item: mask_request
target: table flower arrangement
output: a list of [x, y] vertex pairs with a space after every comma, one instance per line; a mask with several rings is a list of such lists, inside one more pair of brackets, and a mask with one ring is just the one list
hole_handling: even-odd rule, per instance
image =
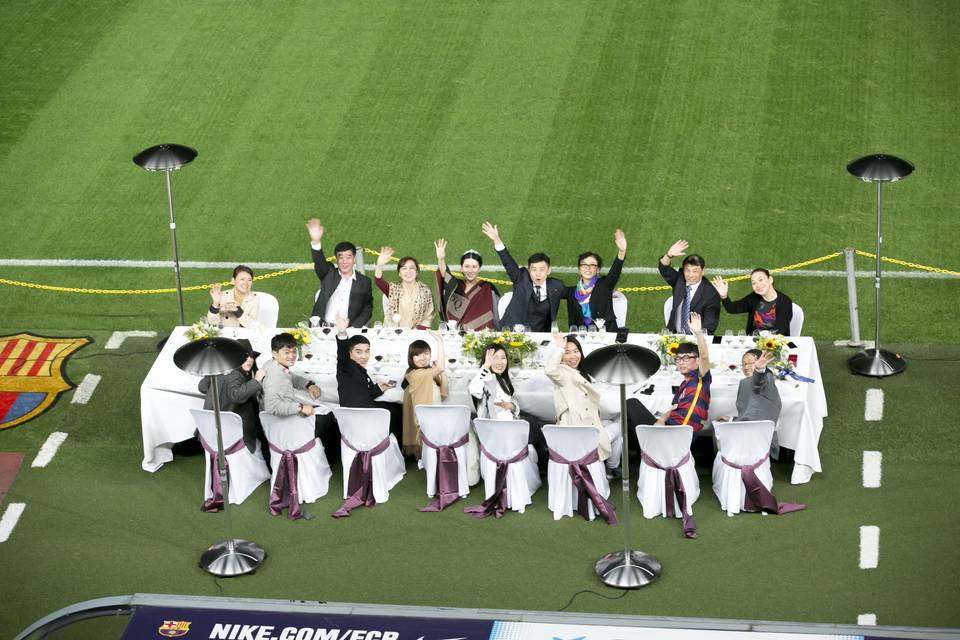
[[216, 337], [220, 335], [220, 330], [217, 326], [210, 323], [203, 318], [188, 327], [183, 335], [190, 341], [194, 341], [212, 337]]
[[472, 355], [481, 366], [484, 359], [484, 353], [490, 344], [500, 344], [504, 347], [511, 365], [517, 366], [521, 364], [525, 356], [534, 356], [537, 352], [538, 346], [534, 340], [524, 333], [506, 330], [496, 331], [487, 329], [469, 333], [463, 339], [463, 353]]
[[656, 348], [665, 363], [668, 358], [672, 359], [676, 357], [680, 345], [685, 344], [690, 342], [684, 335], [671, 335], [667, 334], [660, 336], [656, 344]]
[[297, 350], [298, 360], [303, 359], [303, 347], [311, 342], [312, 336], [309, 326], [304, 322], [299, 322], [296, 327], [292, 328], [289, 332], [296, 342]]
[[771, 366], [778, 370], [775, 375], [780, 381], [788, 377], [798, 382], [814, 382], [813, 379], [799, 375], [795, 370], [795, 364], [789, 360], [789, 350], [790, 346], [788, 338], [768, 331], [761, 331], [753, 338], [757, 348], [765, 352], [770, 352], [775, 356]]

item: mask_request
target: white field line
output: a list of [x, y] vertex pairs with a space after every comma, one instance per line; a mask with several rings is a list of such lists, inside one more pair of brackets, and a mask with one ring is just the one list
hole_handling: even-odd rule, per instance
[[878, 488], [881, 486], [882, 466], [882, 453], [878, 451], [863, 451], [862, 476], [863, 488]]
[[863, 614], [859, 614], [857, 620], [857, 625], [875, 626], [877, 622], [876, 614], [872, 613], [865, 613]]
[[60, 447], [69, 435], [64, 432], [52, 432], [41, 447], [37, 455], [31, 464], [32, 468], [41, 468], [45, 467], [49, 464]]
[[879, 543], [880, 531], [878, 526], [860, 526], [860, 552], [859, 567], [862, 569], [872, 569], [877, 568], [879, 555]]
[[104, 348], [114, 350], [119, 348], [127, 338], [140, 337], [151, 338], [157, 335], [155, 331], [114, 331], [108, 341]]
[[8, 540], [25, 508], [25, 503], [10, 503], [0, 519], [0, 544]]
[[97, 386], [101, 380], [101, 376], [93, 374], [87, 374], [76, 389], [71, 400], [72, 404], [87, 404], [92, 396]]
[[883, 417], [884, 403], [884, 395], [882, 390], [877, 388], [866, 390], [866, 396], [864, 416], [864, 421], [881, 421]]
[[[104, 268], [156, 268], [173, 269], [173, 261], [74, 259], [0, 259], [0, 266], [25, 267], [81, 267]], [[883, 272], [884, 277], [918, 279], [955, 279], [956, 277], [947, 274], [907, 270], [890, 270]], [[232, 270], [238, 264], [233, 262], [192, 261], [182, 261], [180, 265], [182, 269], [222, 269], [226, 271]], [[831, 278], [846, 277], [846, 272], [842, 270], [801, 269], [784, 273], [785, 275], [805, 277], [826, 277]], [[299, 267], [313, 267], [308, 263], [250, 262], [247, 265], [254, 269], [267, 270], [278, 270]], [[707, 269], [710, 275], [730, 276], [748, 274], [752, 268], [711, 268]], [[656, 267], [623, 267], [622, 272], [626, 274], [659, 274]], [[552, 271], [558, 273], [575, 273], [579, 270], [574, 266], [557, 265], [552, 267]], [[504, 266], [497, 264], [488, 264], [483, 267], [483, 271], [504, 273]], [[854, 271], [857, 278], [874, 278], [874, 271]], [[372, 260], [364, 263], [365, 271], [372, 271], [374, 267]], [[385, 270], [395, 270], [395, 264], [388, 264]], [[429, 269], [437, 265], [423, 264], [422, 268]]]

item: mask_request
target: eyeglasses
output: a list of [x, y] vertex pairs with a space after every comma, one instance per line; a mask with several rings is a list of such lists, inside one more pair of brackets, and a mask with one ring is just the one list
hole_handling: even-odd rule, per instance
[[584, 268], [597, 268], [600, 266], [596, 263], [581, 263], [580, 262], [579, 267]]
[[675, 361], [697, 360], [698, 356], [691, 354], [683, 354], [685, 355], [680, 355], [675, 357]]

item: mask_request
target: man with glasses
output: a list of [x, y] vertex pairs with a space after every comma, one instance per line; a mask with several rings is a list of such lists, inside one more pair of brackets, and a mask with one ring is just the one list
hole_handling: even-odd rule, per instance
[[[705, 262], [702, 256], [694, 254], [684, 256], [689, 244], [686, 240], [677, 240], [661, 258], [658, 264], [659, 271], [664, 280], [673, 290], [672, 305], [667, 324], [668, 331], [690, 335], [689, 315], [696, 312], [701, 316], [703, 329], [710, 333], [715, 333], [718, 325], [721, 303], [718, 292], [710, 282], [704, 279]], [[671, 266], [672, 258], [685, 256], [682, 262], [682, 273]]]
[[577, 326], [595, 327], [600, 330], [616, 332], [618, 328], [612, 297], [621, 273], [627, 245], [624, 233], [621, 229], [616, 229], [614, 237], [618, 255], [605, 276], [599, 276], [602, 265], [602, 258], [594, 252], [583, 252], [578, 259], [578, 268], [580, 277], [576, 285], [567, 289], [568, 320], [572, 331]]

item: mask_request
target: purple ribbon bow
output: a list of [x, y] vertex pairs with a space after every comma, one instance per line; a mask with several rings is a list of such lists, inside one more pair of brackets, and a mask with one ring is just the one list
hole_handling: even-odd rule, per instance
[[288, 519], [295, 520], [302, 518], [298, 489], [298, 465], [297, 454], [304, 453], [313, 449], [316, 445], [317, 439], [313, 438], [297, 450], [281, 450], [273, 444], [269, 443], [270, 450], [281, 455], [281, 459], [278, 466], [269, 501], [269, 510], [272, 515], [277, 516], [281, 515], [283, 507], [288, 507]]
[[681, 512], [683, 532], [685, 537], [689, 539], [697, 538], [696, 526], [693, 516], [688, 513], [687, 494], [678, 468], [689, 462], [690, 452], [686, 453], [680, 461], [674, 466], [665, 467], [659, 464], [645, 453], [641, 451], [641, 457], [643, 462], [652, 467], [665, 472], [665, 493], [666, 513], [667, 517], [675, 517], [675, 504], [679, 506]]
[[442, 510], [459, 499], [459, 465], [455, 449], [466, 444], [469, 439], [469, 434], [464, 434], [464, 436], [456, 441], [447, 445], [437, 445], [433, 443], [421, 432], [421, 439], [423, 444], [437, 451], [436, 486], [436, 498], [431, 500], [427, 505], [418, 511], [425, 512], [437, 512]]
[[[216, 449], [206, 442], [204, 438], [198, 432], [198, 438], [202, 448], [209, 454], [210, 468], [210, 487], [213, 494], [211, 498], [203, 501], [201, 508], [202, 512], [217, 512], [223, 509], [223, 496], [222, 485], [219, 470], [219, 457]], [[242, 438], [228, 447], [224, 451], [224, 455], [228, 456], [240, 450], [244, 446], [244, 442]], [[225, 466], [229, 466], [228, 460], [225, 457]]]
[[571, 461], [566, 459], [553, 449], [548, 448], [549, 459], [557, 463], [567, 465], [571, 479], [578, 492], [578, 503], [577, 510], [584, 519], [589, 519], [588, 510], [589, 503], [593, 504], [596, 511], [609, 525], [617, 525], [618, 521], [613, 505], [601, 495], [592, 479], [587, 466], [600, 460], [596, 448], [578, 460]]
[[500, 519], [508, 508], [507, 481], [507, 472], [509, 465], [526, 459], [530, 453], [526, 446], [515, 456], [507, 460], [500, 460], [487, 451], [481, 443], [479, 447], [481, 452], [490, 460], [496, 464], [495, 487], [494, 492], [478, 506], [464, 508], [464, 512], [478, 518], [483, 518], [493, 514]]
[[363, 451], [358, 450], [345, 438], [341, 437], [342, 442], [356, 453], [350, 468], [347, 487], [348, 497], [341, 506], [331, 516], [336, 517], [349, 517], [351, 510], [360, 506], [373, 507], [376, 503], [373, 492], [372, 458], [386, 450], [390, 443], [389, 435], [385, 439], [371, 449]]
[[755, 470], [769, 458], [769, 451], [756, 463], [749, 465], [735, 465], [721, 455], [721, 459], [723, 463], [733, 468], [740, 470], [742, 482], [746, 488], [744, 511], [762, 511], [779, 515], [805, 509], [805, 504], [795, 503], [779, 503], [770, 491], [766, 488], [755, 474]]

